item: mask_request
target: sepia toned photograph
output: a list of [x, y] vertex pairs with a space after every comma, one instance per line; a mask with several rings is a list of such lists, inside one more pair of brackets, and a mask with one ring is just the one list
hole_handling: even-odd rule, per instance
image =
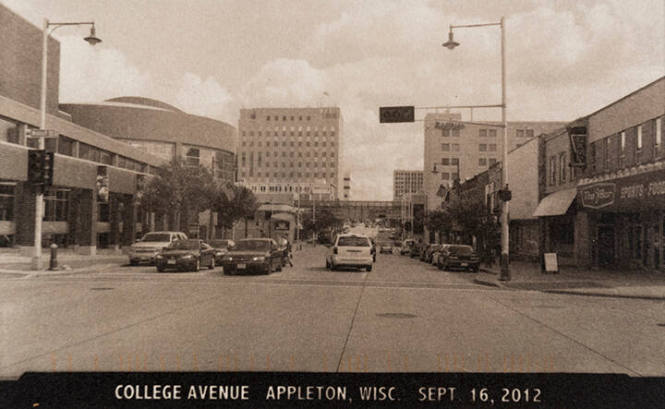
[[[26, 373], [237, 373], [364, 374], [613, 374], [637, 378], [665, 376], [665, 4], [660, 0], [409, 0], [114, 0], [0, 0], [0, 379], [16, 380]], [[296, 386], [267, 387], [260, 400], [347, 400], [346, 389], [303, 382]], [[379, 384], [358, 394], [361, 400], [394, 401], [408, 392]], [[544, 389], [508, 389], [506, 404], [538, 403]], [[438, 402], [452, 397], [455, 387], [413, 390], [414, 401]], [[120, 385], [109, 393], [121, 401], [167, 391]], [[463, 391], [465, 402], [500, 402], [500, 390], [482, 396], [480, 387]], [[208, 392], [242, 400], [243, 384]]]

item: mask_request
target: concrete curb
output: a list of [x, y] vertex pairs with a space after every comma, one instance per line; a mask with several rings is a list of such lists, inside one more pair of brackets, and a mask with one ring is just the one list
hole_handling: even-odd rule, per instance
[[491, 280], [487, 280], [476, 278], [475, 278], [471, 281], [475, 284], [476, 284], [493, 287], [498, 288], [507, 289], [511, 289], [497, 282]]
[[549, 293], [557, 294], [572, 295], [594, 297], [617, 298], [637, 299], [659, 301], [665, 301], [665, 296], [636, 295], [628, 294], [622, 294], [618, 293], [612, 294], [599, 292], [589, 291], [560, 290], [559, 290], [552, 289], [554, 290], [541, 290], [542, 292]]
[[25, 276], [29, 277], [40, 276], [50, 276], [65, 275], [80, 274], [89, 273], [93, 269], [100, 271], [113, 267], [116, 264], [101, 264], [99, 265], [93, 265], [86, 267], [79, 268], [66, 270], [57, 270], [53, 271], [47, 270], [8, 270], [0, 269], [0, 274], [15, 275]]

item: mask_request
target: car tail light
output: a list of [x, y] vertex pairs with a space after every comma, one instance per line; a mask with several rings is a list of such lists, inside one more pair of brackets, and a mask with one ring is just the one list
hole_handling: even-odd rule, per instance
[[337, 247], [333, 247], [333, 254], [338, 254], [338, 249]]

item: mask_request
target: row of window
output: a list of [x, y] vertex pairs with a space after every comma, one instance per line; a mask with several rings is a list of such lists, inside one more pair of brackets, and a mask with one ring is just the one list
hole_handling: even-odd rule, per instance
[[[288, 177], [292, 178], [295, 177], [299, 178], [306, 177], [304, 178], [315, 177], [319, 177], [326, 178], [326, 172], [292, 172], [273, 172], [272, 174], [269, 172], [261, 173], [263, 172], [257, 172], [256, 177]], [[252, 177], [254, 176], [243, 171], [240, 176], [244, 178], [248, 176]], [[335, 178], [335, 172], [327, 174], [329, 178]]]
[[249, 187], [251, 191], [258, 192], [268, 192], [275, 193], [284, 192], [305, 193], [309, 193], [310, 189], [308, 186], [295, 186], [289, 185], [267, 186], [263, 185], [259, 186], [254, 185]]
[[[288, 135], [293, 136], [303, 136], [303, 130], [305, 136], [311, 136], [313, 130], [313, 136], [319, 136], [319, 128], [315, 127], [311, 128], [308, 126], [304, 128], [302, 126], [297, 128], [293, 127], [293, 126], [288, 129], [284, 125], [281, 129], [275, 126], [273, 130], [269, 128], [256, 130], [256, 134], [254, 130], [242, 130], [240, 134], [244, 137], [247, 136], [252, 137], [256, 136], [261, 137], [279, 136], [280, 129], [283, 137]], [[320, 128], [321, 136], [335, 136], [336, 129], [332, 126], [328, 128], [324, 126]]]
[[459, 174], [455, 172], [453, 173], [446, 172], [442, 172], [441, 175], [441, 179], [444, 180], [455, 180], [459, 179]]
[[[282, 151], [280, 156], [284, 158], [288, 156], [292, 158], [295, 157], [297, 153], [297, 157], [310, 157], [310, 152], [312, 157], [316, 158], [319, 156], [319, 152], [315, 151], [312, 152], [308, 151], [304, 152], [288, 152]], [[324, 158], [328, 156], [328, 152], [323, 151], [320, 156]], [[272, 157], [280, 157], [279, 152], [272, 152]], [[271, 157], [271, 151], [265, 151], [265, 157]], [[256, 152], [256, 157], [261, 158], [263, 152]], [[335, 152], [329, 152], [330, 159], [335, 157]], [[241, 152], [241, 158], [245, 158], [248, 152]], [[249, 152], [250, 157], [252, 157], [254, 152]]]
[[612, 167], [612, 162], [616, 160], [616, 167], [621, 168], [643, 162], [640, 157], [645, 149], [645, 134], [649, 136], [650, 147], [657, 154], [661, 152], [663, 148], [663, 139], [662, 135], [663, 129], [663, 117], [659, 117], [636, 126], [622, 131], [617, 134], [611, 135], [590, 144], [588, 157], [590, 169], [594, 173], [597, 171], [609, 171]]
[[494, 165], [497, 161], [497, 159], [495, 158], [479, 158], [478, 161], [478, 165], [483, 167], [488, 165], [490, 166]]
[[549, 184], [552, 186], [557, 184], [564, 184], [574, 179], [574, 177], [569, 170], [569, 164], [567, 154], [566, 152], [562, 152], [557, 155], [550, 156], [549, 161]]
[[[478, 136], [484, 138], [486, 137], [495, 138], [497, 137], [497, 129], [490, 128], [486, 129], [482, 128], [478, 130]], [[516, 136], [520, 138], [526, 137], [527, 138], [533, 138], [535, 134], [534, 129], [516, 129]], [[460, 128], [441, 129], [443, 137], [460, 137]]]
[[[295, 121], [296, 116], [290, 115], [292, 116], [286, 116], [284, 115], [281, 117], [282, 121], [287, 121], [287, 117], [291, 121]], [[303, 121], [303, 117], [305, 120], [309, 121], [311, 120], [311, 116], [304, 116], [300, 115], [297, 117], [299, 121]], [[278, 121], [280, 120], [280, 116], [274, 115], [276, 116], [272, 116], [272, 117], [274, 121]], [[271, 116], [269, 115], [265, 117], [266, 122], [271, 120]], [[253, 115], [251, 119], [255, 119], [255, 115]]]
[[[115, 154], [82, 142], [78, 142], [78, 157], [80, 158], [107, 165], [113, 165], [113, 157], [117, 156], [117, 162], [116, 166], [124, 169], [147, 173], [156, 174], [156, 168], [150, 166], [130, 158]], [[47, 150], [52, 150], [60, 154], [74, 157], [76, 141], [61, 134], [57, 140], [53, 140], [58, 146], [46, 146]], [[30, 145], [33, 143], [30, 139], [27, 146], [36, 147]], [[47, 142], [48, 145], [54, 142]]]
[[[287, 141], [283, 141], [281, 145], [283, 147], [288, 147], [286, 146], [295, 147], [297, 142], [291, 140], [288, 144]], [[318, 147], [320, 142], [316, 141], [312, 142], [308, 141], [305, 141], [305, 147], [309, 147], [311, 146]], [[254, 141], [242, 141], [241, 144], [242, 148], [247, 146], [252, 147], [254, 146]], [[272, 146], [276, 147], [280, 146], [278, 141], [273, 141]], [[262, 147], [262, 142], [258, 140], [255, 146]], [[303, 147], [303, 142], [298, 140], [297, 145], [299, 147]], [[321, 145], [323, 147], [327, 147], [327, 142], [322, 140]], [[271, 145], [270, 141], [266, 141], [265, 144], [266, 147], [270, 147]], [[331, 141], [330, 143], [330, 147], [335, 147], [335, 142]]]

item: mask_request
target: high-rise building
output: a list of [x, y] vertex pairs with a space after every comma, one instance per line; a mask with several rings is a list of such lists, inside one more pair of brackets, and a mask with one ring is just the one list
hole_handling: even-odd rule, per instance
[[241, 109], [238, 127], [239, 132], [238, 161], [238, 181], [260, 196], [273, 194], [294, 193], [309, 194], [315, 185], [320, 193], [325, 184], [329, 192], [316, 199], [336, 199], [342, 195], [343, 177], [340, 171], [342, 163], [343, 141], [342, 135], [343, 121], [340, 109], [335, 107], [323, 108], [263, 108]]
[[[428, 209], [437, 208], [441, 198], [436, 195], [440, 186], [450, 186], [455, 179], [466, 180], [484, 171], [493, 164], [502, 160], [503, 144], [503, 130], [500, 122], [485, 122], [463, 123], [459, 113], [430, 113], [425, 116], [424, 143], [424, 190], [427, 195]], [[508, 125], [508, 152], [520, 146], [536, 136], [565, 126], [566, 122], [546, 121], [510, 121]], [[509, 166], [520, 166], [520, 164], [509, 164]], [[525, 169], [525, 171], [538, 171], [534, 169]]]
[[393, 200], [398, 200], [405, 194], [423, 192], [423, 170], [393, 170]]

